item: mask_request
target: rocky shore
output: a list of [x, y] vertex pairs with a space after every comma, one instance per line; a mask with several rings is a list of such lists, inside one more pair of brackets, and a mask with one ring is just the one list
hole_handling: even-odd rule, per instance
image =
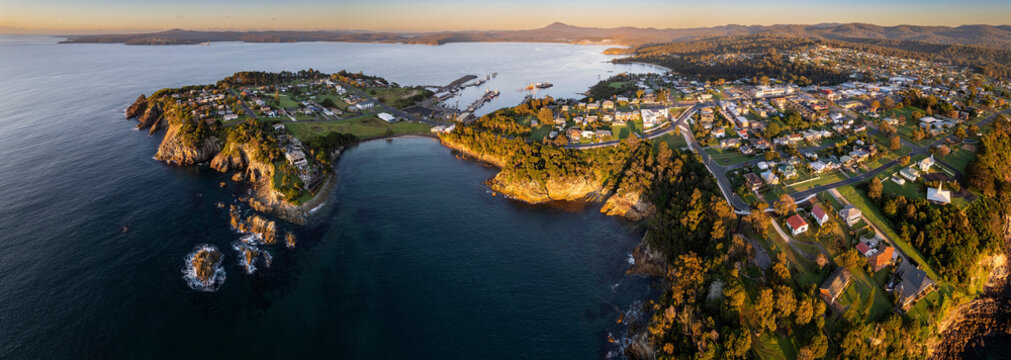
[[1007, 256], [1002, 254], [990, 257], [991, 274], [982, 294], [975, 299], [952, 310], [944, 320], [938, 324], [939, 341], [931, 347], [931, 359], [941, 360], [967, 359], [966, 353], [978, 346], [994, 346], [986, 343], [994, 338], [1011, 339], [1011, 283], [1008, 278], [1009, 266]]
[[[605, 188], [605, 180], [591, 173], [574, 176], [549, 178], [543, 183], [525, 180], [521, 181], [514, 179], [506, 172], [501, 171], [486, 183], [490, 188], [511, 198], [531, 204], [542, 204], [557, 201], [585, 201], [604, 202], [600, 212], [612, 216], [620, 216], [631, 221], [640, 221], [652, 215], [656, 210], [642, 193], [609, 194]], [[501, 169], [507, 167], [510, 160], [440, 136], [440, 142], [445, 146], [462, 154], [467, 157], [491, 164]]]

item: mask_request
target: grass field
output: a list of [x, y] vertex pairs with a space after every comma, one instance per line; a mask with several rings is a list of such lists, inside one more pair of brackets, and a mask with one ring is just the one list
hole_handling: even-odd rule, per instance
[[709, 154], [714, 161], [723, 166], [737, 164], [743, 162], [748, 161], [751, 157], [742, 154], [735, 150], [725, 150], [714, 148], [708, 148], [703, 151]]
[[957, 150], [952, 152], [947, 155], [941, 160], [950, 165], [954, 167], [962, 173], [965, 174], [965, 170], [969, 162], [970, 162], [976, 158], [976, 154], [974, 151], [970, 151], [960, 148]]
[[388, 135], [421, 134], [428, 134], [430, 129], [428, 125], [422, 123], [408, 122], [398, 122], [390, 124], [371, 115], [345, 120], [340, 120], [312, 123], [285, 123], [286, 128], [295, 136], [304, 141], [310, 138], [332, 132], [349, 133], [361, 139], [367, 139], [381, 137]]
[[278, 106], [281, 108], [294, 108], [299, 106], [299, 104], [295, 101], [291, 99], [288, 95], [280, 95], [279, 97]]
[[921, 191], [918, 184], [913, 182], [907, 181], [904, 185], [900, 185], [892, 181], [890, 177], [887, 178], [879, 177], [882, 181], [884, 193], [891, 193], [907, 197], [911, 199], [920, 198], [925, 198], [925, 192]]
[[532, 129], [531, 134], [530, 132], [529, 139], [537, 142], [541, 141], [549, 135], [552, 130], [552, 125], [543, 125], [536, 128]]

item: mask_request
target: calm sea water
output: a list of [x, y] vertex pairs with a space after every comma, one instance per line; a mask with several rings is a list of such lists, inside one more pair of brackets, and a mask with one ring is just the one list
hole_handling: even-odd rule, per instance
[[[430, 358], [598, 358], [615, 348], [605, 340], [619, 311], [650, 294], [649, 280], [624, 276], [628, 254], [641, 237], [641, 228], [589, 210], [576, 212], [523, 205], [490, 194], [483, 184], [496, 170], [458, 158], [430, 138], [409, 138], [364, 143], [347, 152], [339, 164], [340, 181], [336, 192], [308, 226], [286, 226], [300, 237], [296, 250], [275, 248], [273, 266], [248, 276], [241, 271], [231, 244], [240, 237], [227, 227], [227, 212], [215, 207], [215, 202], [231, 203], [242, 188], [217, 188], [226, 177], [204, 167], [176, 168], [152, 160], [160, 137], [134, 131], [121, 112], [137, 95], [168, 87], [212, 82], [240, 70], [295, 70], [310, 67], [329, 72], [347, 69], [380, 75], [403, 84], [444, 84], [466, 74], [500, 73], [488, 86], [504, 93], [490, 108], [515, 104], [526, 94], [515, 90], [530, 82], [549, 81], [556, 85], [545, 93], [571, 97], [612, 72], [652, 70], [646, 67], [608, 64], [601, 47], [546, 44], [457, 44], [442, 46], [310, 43], [288, 44], [215, 44], [210, 46], [134, 47], [119, 45], [56, 45], [56, 39], [41, 37], [0, 37], [0, 342], [0, 358], [219, 358], [223, 357]], [[216, 293], [192, 291], [180, 276], [186, 254], [199, 244], [213, 244], [224, 252], [227, 280]]]

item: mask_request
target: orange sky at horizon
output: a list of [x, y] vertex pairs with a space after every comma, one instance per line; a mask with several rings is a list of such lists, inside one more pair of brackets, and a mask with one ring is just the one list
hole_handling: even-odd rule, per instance
[[[918, 25], [1006, 24], [1011, 17], [1011, 5], [987, 4], [980, 6], [963, 6], [957, 14], [945, 10], [947, 5], [921, 3], [905, 11], [906, 17], [899, 17], [889, 10], [891, 5], [874, 5], [878, 11], [865, 10], [872, 5], [785, 1], [783, 6], [756, 6], [752, 3], [738, 6], [714, 6], [695, 3], [674, 6], [650, 1], [630, 6], [629, 11], [601, 11], [611, 8], [625, 9], [620, 5], [605, 5], [589, 2], [585, 5], [574, 5], [569, 1], [520, 4], [442, 1], [434, 4], [342, 4], [311, 1], [288, 4], [269, 2], [249, 5], [233, 3], [157, 3], [108, 1], [98, 4], [27, 2], [0, 0], [0, 33], [37, 33], [52, 34], [122, 32], [148, 32], [179, 28], [195, 30], [360, 30], [386, 31], [503, 30], [540, 28], [556, 21], [586, 27], [613, 27], [624, 26], [670, 28], [706, 27], [730, 24], [762, 25], [779, 24], [811, 24], [827, 22], [862, 22], [883, 25], [913, 24]], [[718, 0], [727, 5], [735, 0]]]

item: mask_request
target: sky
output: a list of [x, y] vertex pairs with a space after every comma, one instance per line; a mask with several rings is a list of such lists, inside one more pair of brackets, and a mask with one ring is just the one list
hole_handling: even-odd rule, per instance
[[412, 31], [533, 29], [558, 21], [577, 26], [604, 27], [630, 26], [664, 28], [706, 27], [733, 24], [748, 25], [838, 23], [859, 22], [886, 25], [912, 24], [916, 25], [1011, 24], [1011, 0], [875, 0], [765, 0], [761, 1], [731, 0], [613, 0], [609, 1], [591, 0], [514, 0], [439, 0], [435, 1], [385, 0], [356, 1], [342, 0], [158, 0], [0, 0], [0, 33], [76, 34], [167, 30], [174, 28], [201, 30], [343, 30]]

